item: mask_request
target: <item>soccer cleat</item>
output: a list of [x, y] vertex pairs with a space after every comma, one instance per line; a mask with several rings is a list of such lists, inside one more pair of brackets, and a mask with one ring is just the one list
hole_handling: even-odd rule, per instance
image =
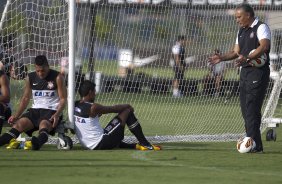
[[13, 140], [12, 138], [6, 148], [7, 149], [18, 149], [20, 145], [20, 141], [17, 141], [14, 137]]
[[40, 146], [39, 141], [37, 137], [33, 136], [31, 141], [32, 145], [32, 150], [39, 150], [40, 148]]
[[149, 150], [153, 150], [157, 151], [161, 150], [161, 146], [155, 145], [143, 146], [145, 145], [136, 144], [136, 150], [146, 151]]
[[32, 142], [30, 141], [26, 141], [24, 145], [24, 150], [31, 150], [32, 148]]

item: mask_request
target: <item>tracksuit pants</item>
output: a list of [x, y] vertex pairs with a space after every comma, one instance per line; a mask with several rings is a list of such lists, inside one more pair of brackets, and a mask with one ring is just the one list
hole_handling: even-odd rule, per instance
[[269, 81], [269, 76], [270, 72], [268, 64], [260, 68], [254, 67], [242, 67], [240, 75], [240, 103], [242, 115], [244, 120], [245, 124], [246, 133], [248, 137], [252, 137], [256, 143], [256, 150], [260, 151], [264, 149], [263, 148], [260, 131], [261, 121], [262, 116], [261, 114], [261, 110], [263, 102], [265, 96]]

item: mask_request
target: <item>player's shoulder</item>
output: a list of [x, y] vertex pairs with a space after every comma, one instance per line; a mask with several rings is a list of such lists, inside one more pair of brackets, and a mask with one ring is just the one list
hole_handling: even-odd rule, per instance
[[6, 73], [2, 70], [0, 70], [0, 86], [8, 84], [6, 85], [9, 85], [9, 79]]
[[102, 104], [97, 103], [93, 103], [92, 102], [91, 107], [93, 110], [98, 110], [104, 107]]
[[27, 76], [30, 80], [35, 79], [37, 75], [35, 71], [31, 71], [33, 72], [29, 72]]
[[173, 46], [172, 48], [180, 48], [180, 45], [177, 41]]
[[49, 71], [51, 76], [52, 75], [57, 76], [61, 73], [56, 70], [52, 69], [51, 69]]

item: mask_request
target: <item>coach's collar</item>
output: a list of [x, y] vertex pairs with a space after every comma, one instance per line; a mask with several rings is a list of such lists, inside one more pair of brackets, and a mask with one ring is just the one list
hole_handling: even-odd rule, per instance
[[259, 20], [258, 21], [258, 17], [257, 16], [253, 22], [250, 27], [252, 28], [257, 24]]

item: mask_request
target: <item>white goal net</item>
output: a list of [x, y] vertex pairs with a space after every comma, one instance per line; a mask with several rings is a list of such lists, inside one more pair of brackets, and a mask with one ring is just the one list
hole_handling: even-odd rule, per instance
[[[143, 129], [145, 135], [154, 142], [205, 141], [226, 141], [235, 140], [244, 134], [244, 123], [241, 115], [238, 95], [239, 79], [238, 70], [231, 61], [217, 68], [223, 77], [216, 79], [207, 63], [207, 59], [217, 48], [222, 52], [228, 52], [234, 45], [238, 28], [234, 16], [234, 7], [242, 1], [220, 0], [215, 1], [205, 0], [81, 0], [76, 0], [75, 69], [76, 80], [72, 81], [77, 89], [82, 81], [86, 78], [96, 82], [97, 102], [108, 105], [127, 103], [132, 105]], [[68, 42], [69, 35], [68, 0], [9, 0], [3, 5], [0, 29], [2, 57], [8, 62], [7, 58], [13, 56], [14, 60], [10, 63], [17, 72], [12, 73], [11, 83], [13, 106], [15, 111], [22, 93], [25, 68], [31, 72], [34, 57], [39, 54], [45, 54], [49, 60], [51, 67], [67, 73], [63, 65], [68, 62]], [[280, 118], [278, 109], [282, 107], [279, 101], [281, 90], [282, 31], [282, 2], [278, 0], [272, 1], [258, 1], [252, 0], [256, 15], [270, 26], [272, 33], [272, 76], [263, 108], [263, 121], [262, 132], [266, 129], [269, 121], [274, 117]], [[173, 96], [173, 83], [174, 79], [172, 47], [176, 44], [178, 35], [183, 35], [185, 39], [185, 71], [184, 78], [179, 81], [179, 96]], [[113, 116], [102, 116], [101, 120], [105, 126]], [[127, 139], [131, 140], [130, 132], [126, 131]]]

